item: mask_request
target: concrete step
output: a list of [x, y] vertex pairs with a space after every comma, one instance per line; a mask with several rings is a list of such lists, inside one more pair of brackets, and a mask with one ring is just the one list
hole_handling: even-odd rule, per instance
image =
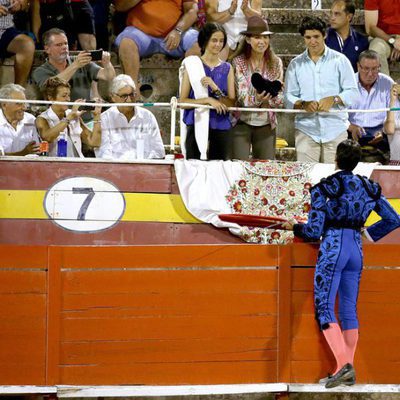
[[[329, 23], [330, 10], [329, 8], [325, 8], [321, 10], [310, 11], [310, 9], [304, 8], [286, 8], [281, 5], [279, 8], [273, 7], [266, 7], [262, 9], [263, 15], [267, 18], [270, 25], [295, 25], [297, 26], [305, 16], [313, 15], [322, 18], [325, 22]], [[363, 10], [357, 10], [353, 18], [352, 24], [356, 26], [364, 26], [364, 14]]]
[[[303, 9], [301, 8], [311, 9], [311, 0], [283, 0], [285, 1], [279, 0], [263, 0], [262, 5], [266, 8], [288, 8]], [[333, 0], [319, 0], [322, 1], [322, 7], [327, 9], [331, 7]], [[364, 0], [354, 0], [354, 5], [355, 3], [356, 8], [363, 9], [364, 7]]]

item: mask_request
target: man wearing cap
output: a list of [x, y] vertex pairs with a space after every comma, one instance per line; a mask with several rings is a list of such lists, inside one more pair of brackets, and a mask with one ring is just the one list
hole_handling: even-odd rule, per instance
[[295, 116], [295, 138], [297, 157], [298, 161], [311, 162], [334, 163], [337, 144], [347, 138], [348, 116], [346, 112], [326, 114], [331, 110], [338, 110], [349, 107], [358, 96], [357, 86], [352, 66], [347, 57], [327, 47], [324, 42], [326, 23], [317, 17], [305, 17], [300, 24], [299, 31], [304, 39], [306, 50], [290, 62], [286, 73], [285, 96], [285, 104], [287, 108], [292, 108], [303, 111]]
[[137, 85], [139, 72], [140, 58], [149, 57], [157, 52], [175, 58], [191, 55], [200, 55], [200, 50], [197, 44], [198, 31], [190, 27], [197, 21], [197, 0], [115, 0], [115, 7], [117, 11], [122, 12], [128, 11], [127, 26], [117, 37], [115, 43], [119, 49], [119, 54], [125, 74], [130, 75]]

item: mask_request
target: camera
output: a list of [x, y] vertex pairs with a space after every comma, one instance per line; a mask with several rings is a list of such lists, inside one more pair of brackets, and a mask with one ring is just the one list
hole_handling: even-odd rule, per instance
[[103, 54], [103, 50], [101, 49], [97, 50], [94, 50], [89, 52], [91, 56], [93, 62], [94, 61], [101, 61], [102, 59]]
[[[92, 111], [96, 108], [95, 107], [94, 105], [86, 104], [88, 105], [80, 106], [80, 110], [85, 111]], [[96, 102], [93, 100], [89, 100], [85, 103], [92, 103], [92, 104]]]

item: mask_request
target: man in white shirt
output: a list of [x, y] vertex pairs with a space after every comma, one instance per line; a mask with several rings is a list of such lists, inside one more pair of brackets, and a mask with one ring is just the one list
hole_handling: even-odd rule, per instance
[[[358, 64], [358, 71], [356, 78], [359, 94], [358, 98], [354, 101], [350, 108], [357, 110], [365, 110], [389, 108], [391, 88], [394, 82], [392, 78], [387, 75], [380, 73], [381, 64], [379, 54], [373, 50], [366, 50], [360, 54]], [[377, 162], [386, 163], [389, 158], [389, 146], [387, 137], [383, 131], [383, 125], [386, 118], [386, 111], [381, 112], [367, 113], [354, 112], [349, 114], [350, 125], [348, 130], [351, 134], [353, 139], [359, 143], [363, 147], [362, 162]]]
[[[37, 154], [39, 151], [39, 141], [35, 125], [35, 117], [24, 111], [25, 107], [25, 103], [16, 103], [2, 102], [0, 113], [0, 146], [7, 155], [23, 156], [29, 154]], [[17, 84], [7, 84], [0, 89], [0, 99], [5, 99], [26, 100], [25, 93], [25, 89], [21, 86]]]
[[[113, 159], [142, 159], [163, 158], [165, 154], [164, 146], [162, 140], [157, 122], [153, 114], [144, 108], [131, 105], [125, 106], [114, 106], [101, 114], [101, 127], [102, 135], [101, 146], [96, 152], [96, 156], [100, 158]], [[111, 98], [114, 103], [135, 103], [137, 96], [135, 84], [132, 78], [127, 75], [121, 74], [112, 80], [111, 91]]]

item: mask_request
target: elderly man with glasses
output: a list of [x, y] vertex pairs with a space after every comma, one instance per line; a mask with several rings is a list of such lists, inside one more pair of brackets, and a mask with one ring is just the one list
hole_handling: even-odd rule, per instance
[[[388, 76], [380, 72], [380, 56], [373, 50], [366, 50], [360, 54], [357, 66], [358, 70], [356, 77], [358, 87], [359, 95], [357, 99], [350, 107], [355, 110], [368, 110], [386, 108], [390, 107], [390, 92], [394, 81]], [[362, 161], [367, 162], [380, 162], [386, 164], [389, 158], [389, 147], [387, 137], [383, 130], [383, 126], [386, 116], [386, 111], [382, 112], [365, 113], [359, 112], [350, 113], [349, 120], [351, 124], [348, 129], [349, 135], [355, 140], [359, 142], [363, 150]]]
[[101, 145], [96, 152], [97, 158], [116, 159], [124, 159], [128, 160], [137, 159], [148, 159], [163, 158], [165, 155], [164, 147], [157, 122], [153, 114], [144, 108], [128, 104], [136, 102], [137, 96], [136, 87], [134, 82], [130, 76], [122, 74], [114, 78], [111, 85], [111, 98], [114, 103], [128, 103], [126, 105], [120, 105], [111, 107], [101, 115], [101, 120], [102, 138]]

